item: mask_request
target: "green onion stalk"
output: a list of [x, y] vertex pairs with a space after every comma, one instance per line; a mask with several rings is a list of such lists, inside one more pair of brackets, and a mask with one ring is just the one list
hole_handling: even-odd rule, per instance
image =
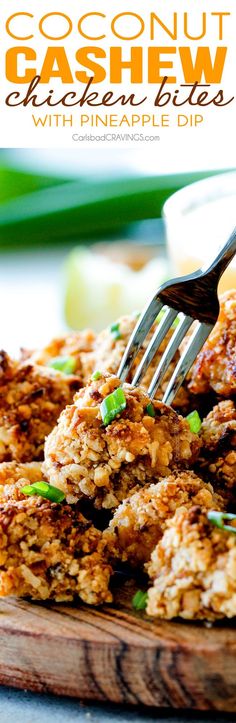
[[26, 485], [20, 489], [22, 493], [27, 496], [33, 496], [37, 495], [41, 497], [56, 503], [60, 503], [65, 500], [65, 495], [60, 489], [49, 484], [44, 481], [39, 481], [30, 485]]
[[100, 407], [101, 414], [104, 425], [106, 426], [112, 422], [116, 417], [119, 414], [126, 408], [126, 398], [122, 388], [120, 386], [112, 393], [105, 398], [101, 404]]

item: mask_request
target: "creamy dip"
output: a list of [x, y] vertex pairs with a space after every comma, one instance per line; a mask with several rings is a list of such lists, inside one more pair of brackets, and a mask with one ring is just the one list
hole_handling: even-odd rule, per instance
[[[224, 196], [207, 202], [201, 205], [190, 208], [181, 214], [174, 215], [173, 222], [170, 217], [167, 220], [167, 233], [171, 259], [174, 267], [174, 272], [178, 274], [185, 274], [190, 273], [213, 259], [219, 249], [227, 239], [236, 225], [236, 193], [229, 196]], [[224, 274], [220, 283], [220, 291], [225, 290], [236, 286], [236, 255]]]

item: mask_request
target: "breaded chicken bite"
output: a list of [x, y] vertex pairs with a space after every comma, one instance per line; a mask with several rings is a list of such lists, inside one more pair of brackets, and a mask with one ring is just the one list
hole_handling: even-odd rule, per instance
[[37, 350], [30, 354], [30, 359], [34, 364], [48, 366], [53, 360], [58, 359], [69, 358], [73, 363], [73, 373], [80, 378], [81, 384], [85, 384], [91, 374], [87, 372], [87, 364], [86, 362], [87, 356], [93, 349], [96, 337], [95, 333], [89, 329], [76, 332], [72, 332], [53, 339], [46, 347], [41, 350]]
[[101, 546], [101, 533], [81, 514], [76, 505], [72, 507], [53, 503], [33, 495], [20, 501], [10, 500], [4, 504], [0, 504], [0, 597], [14, 595], [18, 597], [29, 597], [35, 600], [71, 601], [77, 595], [86, 603], [96, 605], [113, 600], [108, 588], [111, 569], [104, 557], [104, 552]]
[[23, 462], [42, 459], [45, 436], [49, 434], [56, 422], [63, 408], [72, 401], [76, 390], [80, 387], [79, 379], [74, 376], [63, 374], [53, 369], [45, 368], [25, 362], [20, 363], [11, 360], [5, 352], [0, 352], [0, 462], [14, 460], [18, 462]]
[[236, 616], [236, 534], [221, 530], [211, 524], [206, 515], [200, 507], [196, 506], [187, 510], [183, 508], [178, 509], [173, 518], [169, 521], [168, 526], [162, 538], [152, 553], [151, 562], [147, 564], [147, 570], [152, 582], [152, 586], [148, 592], [147, 615], [168, 619], [179, 617], [186, 619], [205, 619], [213, 621], [224, 616], [230, 618]]
[[224, 294], [220, 298], [220, 313], [216, 324], [198, 356], [194, 364], [190, 373], [189, 389], [191, 393], [196, 394], [207, 393], [212, 389], [218, 394], [226, 398], [231, 397], [236, 394], [236, 290], [232, 289]]
[[[89, 497], [98, 508], [103, 507], [109, 509], [115, 508], [137, 484], [143, 485], [157, 476], [166, 476], [175, 465], [190, 466], [198, 453], [200, 444], [198, 436], [191, 433], [188, 423], [172, 409], [157, 401], [152, 404], [144, 389], [125, 384], [122, 389], [119, 378], [107, 374], [93, 380], [75, 396], [73, 404], [62, 413], [55, 428], [46, 441], [44, 471], [49, 481], [64, 491], [68, 502], [76, 501], [83, 496]], [[107, 421], [103, 414], [104, 407], [110, 409], [113, 416]]]
[[[29, 361], [35, 364], [46, 366], [64, 359], [73, 365], [73, 373], [78, 376], [82, 385], [86, 384], [94, 371], [108, 372], [112, 374], [116, 374], [130, 336], [137, 322], [137, 315], [128, 315], [119, 319], [97, 335], [91, 330], [70, 333], [54, 339], [43, 349], [32, 352], [22, 349], [22, 361]], [[143, 379], [143, 386], [147, 389], [162, 355], [173, 332], [171, 328], [160, 346]], [[169, 367], [169, 368], [161, 387], [157, 392], [157, 398], [161, 399], [169, 381], [179, 357], [178, 351]], [[133, 381], [131, 380], [156, 327], [155, 323], [134, 362], [133, 368], [129, 375], [128, 381]], [[179, 392], [175, 401], [175, 407], [188, 407], [189, 395], [186, 387], [182, 387]]]
[[204, 482], [191, 471], [181, 472], [177, 471], [159, 482], [146, 486], [130, 495], [116, 510], [107, 530], [102, 535], [111, 559], [118, 558], [124, 562], [128, 561], [132, 565], [137, 566], [146, 562], [150, 559], [151, 553], [165, 531], [167, 522], [174, 514], [177, 508], [184, 506], [186, 508], [199, 504], [204, 509], [223, 509], [223, 502], [219, 495], [215, 494], [211, 485]]
[[24, 463], [18, 463], [13, 461], [0, 464], [0, 502], [7, 501], [8, 499], [17, 500], [24, 499], [24, 495], [21, 494], [21, 488], [26, 485], [30, 485], [36, 482], [43, 480], [42, 465], [40, 462]]
[[232, 491], [235, 495], [236, 487], [236, 405], [234, 401], [228, 400], [224, 400], [214, 407], [213, 409], [203, 421], [201, 429], [201, 437], [203, 445], [199, 461], [199, 465], [205, 474], [207, 474], [218, 489], [222, 490], [222, 494], [229, 494], [230, 499], [232, 496]]
[[[93, 371], [98, 370], [102, 372], [108, 372], [112, 374], [117, 374], [121, 360], [130, 337], [137, 323], [137, 315], [129, 315], [121, 317], [114, 323], [98, 334], [95, 340], [92, 353], [82, 355], [82, 361], [84, 372], [84, 377], [88, 381]], [[173, 333], [173, 327], [167, 334], [155, 355], [142, 381], [142, 385], [147, 390], [163, 353]], [[131, 382], [135, 372], [141, 360], [151, 338], [156, 328], [157, 322], [155, 323], [144, 342], [135, 360], [127, 381]], [[169, 366], [168, 371], [161, 386], [157, 391], [156, 397], [161, 399], [179, 358], [179, 352], [178, 351]], [[175, 406], [180, 407], [188, 406], [188, 393], [186, 388], [182, 387], [175, 401]]]

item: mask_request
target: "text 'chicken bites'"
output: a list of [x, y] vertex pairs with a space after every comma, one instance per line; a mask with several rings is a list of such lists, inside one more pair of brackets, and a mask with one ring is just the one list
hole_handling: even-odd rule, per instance
[[[138, 484], [143, 485], [157, 476], [166, 476], [175, 465], [189, 466], [198, 453], [200, 443], [197, 435], [191, 433], [188, 423], [173, 410], [159, 402], [150, 403], [150, 399], [142, 388], [132, 388], [128, 383], [121, 388], [118, 377], [107, 375], [99, 375], [99, 379], [93, 380], [75, 396], [73, 404], [67, 407], [61, 415], [55, 428], [46, 440], [44, 472], [49, 481], [64, 491], [69, 503], [85, 495], [93, 500], [96, 507], [113, 508], [126, 496], [129, 490]], [[104, 404], [109, 407], [116, 403], [116, 396], [122, 397], [122, 408], [116, 407], [115, 417], [107, 423], [101, 415]]]
[[43, 452], [45, 437], [51, 430], [55, 424], [63, 408], [72, 401], [75, 392], [80, 386], [79, 380], [75, 376], [63, 374], [52, 369], [38, 366], [25, 362], [21, 363], [12, 361], [5, 352], [1, 352], [0, 357], [0, 462], [9, 460], [24, 461], [37, 460], [43, 458]]
[[212, 482], [220, 491], [224, 496], [225, 502], [231, 504], [236, 502], [235, 496], [236, 488], [236, 403], [230, 400], [224, 400], [214, 407], [213, 409], [203, 421], [201, 429], [201, 438], [203, 446], [201, 452], [201, 456], [199, 461], [199, 465], [204, 473], [208, 475]]
[[101, 534], [80, 512], [77, 506], [59, 505], [33, 495], [20, 501], [10, 500], [4, 504], [0, 504], [0, 596], [14, 595], [20, 597], [28, 596], [33, 599], [42, 600], [69, 601], [78, 595], [85, 603], [98, 605], [113, 600], [108, 588], [111, 570], [105, 559], [101, 544]]
[[177, 471], [159, 482], [143, 488], [130, 495], [116, 510], [108, 528], [103, 534], [103, 538], [111, 558], [117, 558], [137, 566], [149, 560], [152, 551], [163, 534], [166, 528], [167, 522], [174, 514], [177, 508], [184, 506], [186, 508], [195, 505], [199, 505], [204, 509], [223, 509], [223, 501], [220, 496], [215, 494], [211, 485], [204, 482], [191, 471], [181, 472]]
[[218, 529], [212, 525], [200, 507], [195, 506], [188, 510], [182, 508], [177, 510], [173, 518], [169, 521], [168, 526], [162, 538], [152, 553], [151, 560], [146, 567], [153, 584], [148, 593], [147, 613], [151, 616], [157, 616], [161, 618], [170, 619], [178, 616], [185, 619], [207, 619], [213, 621], [224, 616], [230, 618], [236, 615], [236, 553], [235, 534]]
[[236, 290], [230, 290], [220, 297], [220, 312], [218, 320], [210, 335], [199, 354], [190, 374], [189, 388], [192, 393], [197, 394], [207, 393], [212, 389], [218, 394], [224, 397], [231, 397], [236, 394], [236, 357], [235, 353], [236, 343]]

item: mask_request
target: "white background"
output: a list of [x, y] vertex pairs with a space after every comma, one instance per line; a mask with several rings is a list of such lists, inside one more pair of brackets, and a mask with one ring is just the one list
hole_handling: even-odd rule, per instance
[[[10, 38], [4, 29], [6, 19], [15, 12], [31, 12], [34, 16], [34, 38], [24, 43], [37, 49], [39, 71], [43, 60], [47, 46], [54, 43], [39, 35], [38, 21], [47, 12], [64, 12], [73, 19], [74, 33], [62, 41], [55, 41], [55, 45], [65, 45], [73, 71], [79, 69], [74, 60], [75, 52], [80, 46], [94, 44], [103, 47], [108, 51], [109, 45], [123, 45], [128, 59], [130, 42], [121, 41], [112, 35], [110, 29], [110, 19], [120, 12], [134, 12], [141, 15], [146, 21], [146, 30], [144, 35], [130, 43], [134, 45], [191, 45], [195, 54], [197, 45], [209, 45], [213, 53], [216, 46], [221, 44], [228, 45], [228, 54], [222, 84], [227, 97], [234, 95], [235, 89], [235, 52], [236, 19], [235, 0], [167, 0], [161, 0], [157, 3], [153, 0], [111, 0], [80, 0], [79, 4], [71, 0], [39, 0], [2, 0], [0, 12], [1, 24], [1, 48], [0, 52], [1, 84], [1, 147], [16, 147], [73, 148], [79, 150], [83, 146], [93, 149], [91, 142], [75, 143], [72, 139], [72, 130], [68, 128], [35, 129], [31, 121], [32, 109], [8, 109], [4, 104], [4, 99], [8, 93], [16, 89], [13, 84], [7, 83], [4, 79], [5, 71], [4, 67], [6, 50], [9, 45], [22, 44]], [[214, 158], [218, 159], [217, 165], [233, 165], [235, 154], [235, 140], [236, 102], [225, 108], [216, 108], [211, 106], [203, 110], [204, 122], [196, 129], [176, 128], [176, 119], [177, 111], [168, 106], [163, 110], [171, 115], [171, 127], [158, 130], [146, 127], [147, 134], [159, 133], [161, 139], [159, 143], [145, 143], [145, 149], [150, 155], [154, 155], [159, 167], [165, 169], [166, 159], [174, 164], [176, 158], [200, 157], [206, 167], [214, 164]], [[107, 38], [99, 41], [87, 41], [78, 34], [77, 27], [78, 20], [85, 12], [103, 12], [107, 16], [104, 22]], [[111, 88], [118, 96], [120, 92], [129, 93], [134, 90], [138, 97], [148, 94], [149, 100], [145, 105], [145, 112], [153, 113], [152, 101], [155, 96], [155, 86], [139, 85], [131, 86], [129, 82], [129, 72], [126, 70], [124, 85], [110, 85], [109, 79], [97, 85], [96, 89], [101, 94]], [[174, 11], [178, 12], [178, 41], [172, 41], [163, 30], [158, 31], [155, 43], [149, 41], [149, 12], [155, 12], [166, 24], [171, 26], [171, 19]], [[207, 12], [207, 37], [199, 41], [189, 41], [183, 34], [183, 12], [188, 12], [190, 17], [189, 25], [192, 32], [197, 32], [201, 24], [201, 12]], [[225, 36], [223, 41], [219, 42], [217, 36], [217, 21], [209, 13], [218, 11], [231, 12], [231, 18], [225, 18]], [[50, 83], [59, 95], [71, 90], [76, 90], [80, 96], [85, 87], [76, 81], [73, 86], [62, 85], [60, 81], [55, 79]], [[177, 52], [175, 63], [178, 79], [177, 88], [183, 79]], [[53, 32], [62, 30], [61, 23], [53, 20]], [[76, 107], [73, 112], [76, 122], [82, 110]], [[146, 154], [139, 142], [135, 144], [141, 154]], [[111, 112], [122, 114], [123, 110], [115, 106]], [[119, 143], [119, 148], [135, 145], [131, 143]], [[96, 135], [104, 133], [104, 129], [96, 129]], [[22, 92], [28, 86], [22, 85], [18, 87]], [[80, 127], [75, 125], [73, 131], [80, 131]], [[161, 109], [153, 109], [157, 116]], [[133, 130], [123, 127], [121, 132]], [[188, 113], [185, 105], [181, 112]], [[46, 110], [43, 106], [42, 113], [45, 116]], [[135, 131], [144, 130], [136, 126]], [[176, 86], [169, 85], [169, 91]], [[88, 125], [84, 132], [90, 132]], [[48, 87], [43, 85], [43, 92]], [[126, 22], [126, 33], [129, 28]]]

